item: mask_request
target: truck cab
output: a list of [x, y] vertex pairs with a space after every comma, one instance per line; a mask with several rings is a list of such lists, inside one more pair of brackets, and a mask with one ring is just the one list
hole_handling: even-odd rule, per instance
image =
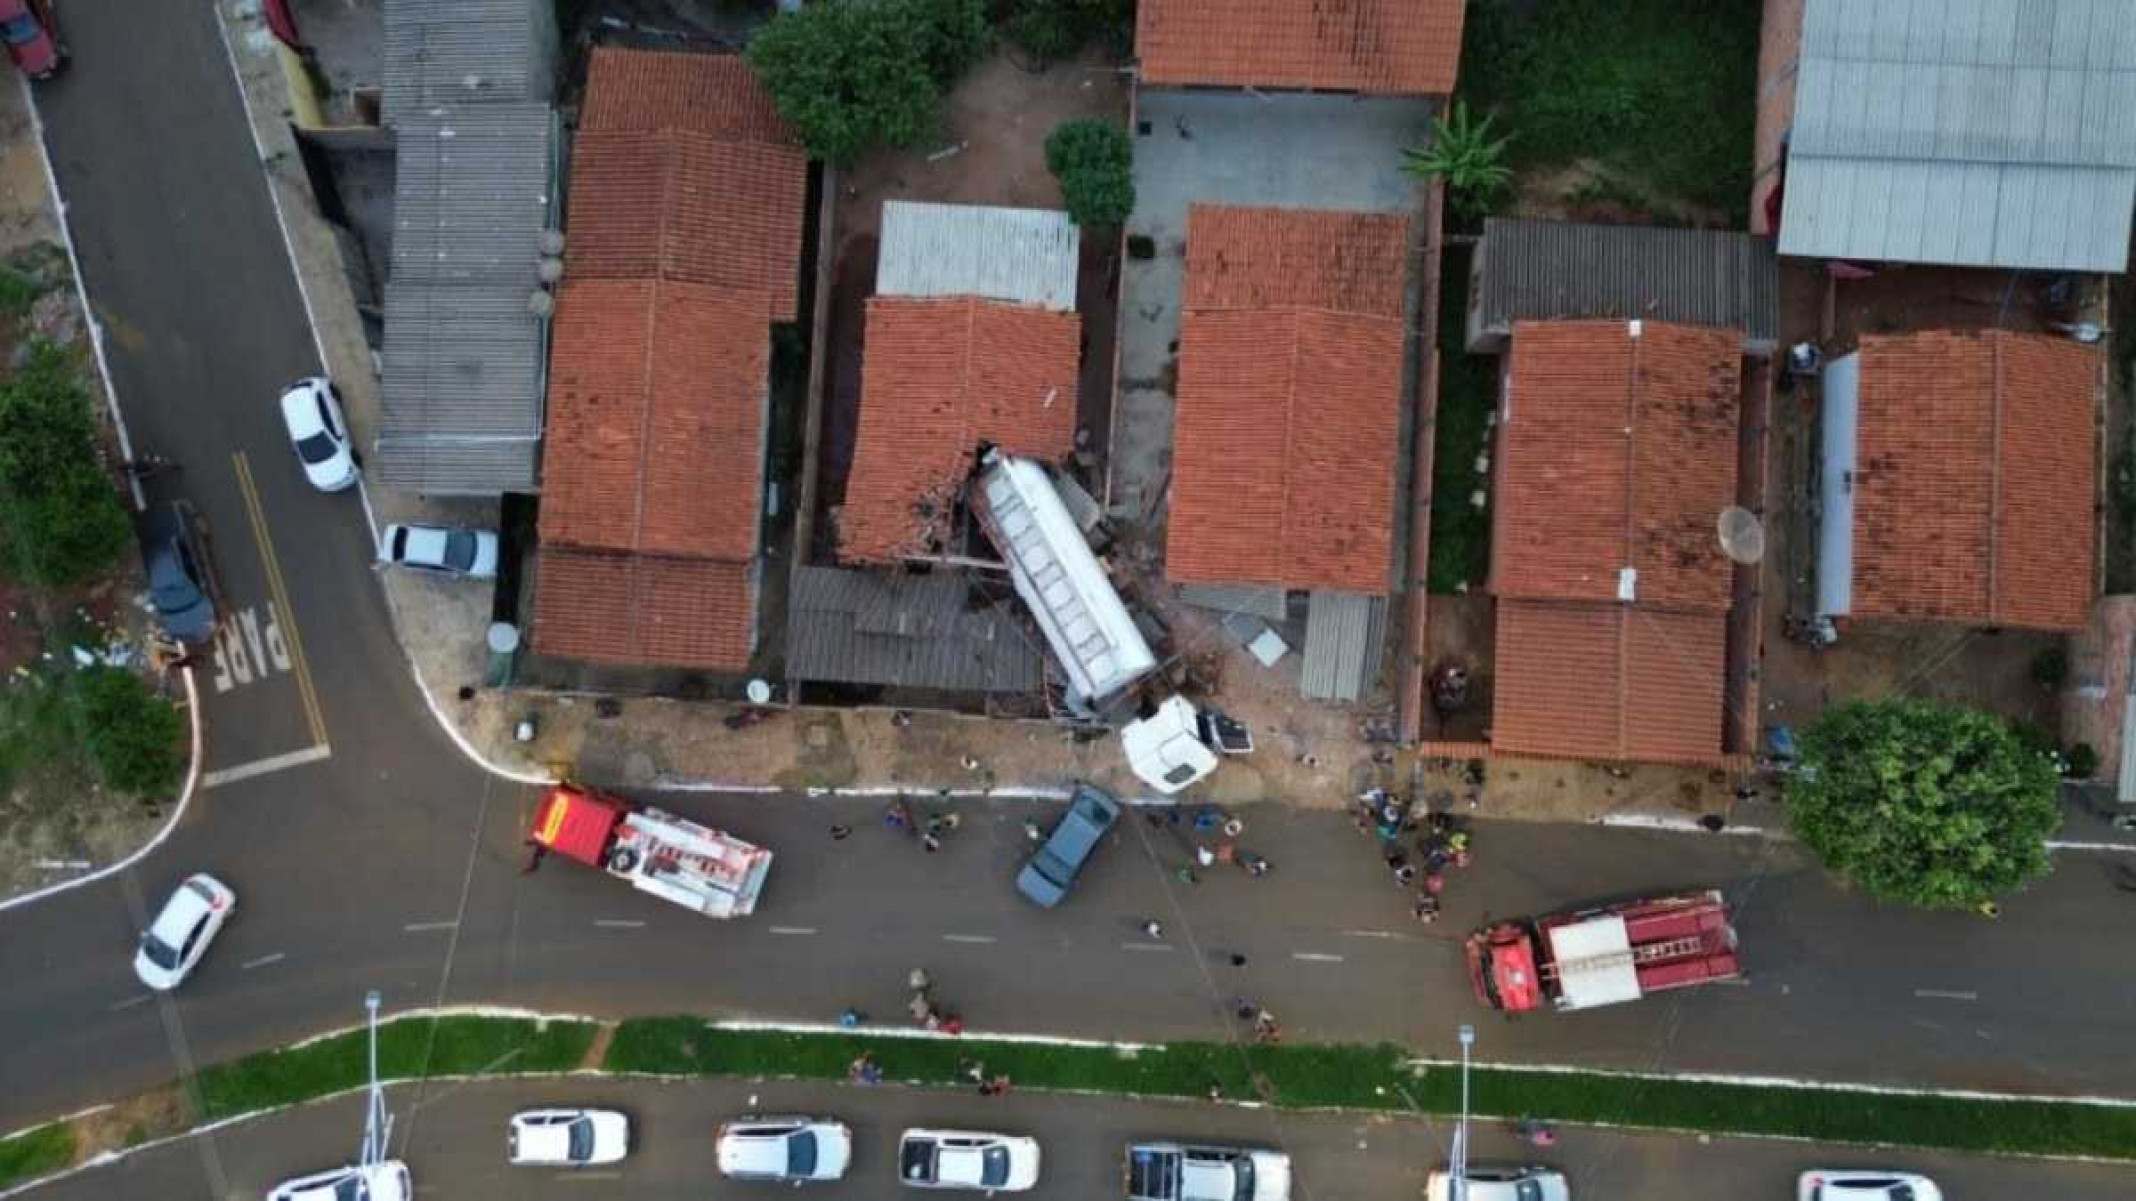
[[1126, 1184], [1128, 1201], [1289, 1201], [1291, 1165], [1288, 1155], [1272, 1150], [1156, 1142], [1130, 1144], [1126, 1153]]

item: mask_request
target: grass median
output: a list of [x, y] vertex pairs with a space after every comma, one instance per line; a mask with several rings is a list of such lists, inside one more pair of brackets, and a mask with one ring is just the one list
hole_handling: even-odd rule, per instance
[[[861, 1053], [871, 1054], [889, 1080], [933, 1085], [965, 1085], [964, 1065], [982, 1062], [988, 1074], [1008, 1074], [1018, 1087], [1170, 1098], [1204, 1098], [1214, 1084], [1228, 1100], [1259, 1100], [1288, 1108], [1343, 1108], [1451, 1114], [1459, 1104], [1459, 1072], [1447, 1067], [1421, 1067], [1394, 1045], [1286, 1045], [1265, 1047], [1183, 1042], [1129, 1053], [1108, 1048], [989, 1041], [982, 1038], [923, 1040], [850, 1034], [799, 1034], [715, 1029], [695, 1017], [628, 1020], [618, 1027], [603, 1064], [607, 1070], [653, 1074], [751, 1076], [838, 1080]], [[1794, 1138], [1823, 1142], [1900, 1145], [1974, 1152], [2136, 1159], [2136, 1108], [2046, 1100], [1997, 1100], [1660, 1079], [1607, 1074], [1482, 1068], [1472, 1072], [1473, 1112], [1498, 1117], [1529, 1116], [1563, 1122]]]
[[64, 1122], [53, 1122], [0, 1138], [0, 1189], [57, 1171], [70, 1165], [75, 1156], [76, 1138], [72, 1128]]

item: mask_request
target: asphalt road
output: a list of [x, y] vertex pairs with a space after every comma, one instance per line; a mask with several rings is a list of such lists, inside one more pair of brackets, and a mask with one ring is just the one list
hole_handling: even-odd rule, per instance
[[[394, 1153], [408, 1162], [419, 1195], [481, 1201], [536, 1201], [622, 1195], [645, 1199], [776, 1195], [777, 1189], [732, 1184], [717, 1175], [712, 1134], [720, 1121], [746, 1112], [819, 1114], [843, 1119], [854, 1129], [855, 1158], [846, 1180], [809, 1189], [811, 1198], [911, 1198], [897, 1182], [893, 1148], [902, 1129], [923, 1124], [1034, 1135], [1041, 1141], [1042, 1167], [1032, 1201], [1121, 1197], [1122, 1150], [1130, 1141], [1152, 1137], [1281, 1148], [1293, 1158], [1294, 1196], [1302, 1201], [1418, 1197], [1429, 1172], [1445, 1163], [1449, 1124], [1421, 1119], [1271, 1112], [1205, 1104], [1155, 1103], [1013, 1093], [1003, 1098], [892, 1087], [866, 1089], [786, 1082], [651, 1083], [588, 1078], [395, 1089], [388, 1096], [397, 1116]], [[2036, 1197], [2088, 1201], [2127, 1196], [2126, 1167], [1821, 1147], [1778, 1141], [1722, 1140], [1567, 1129], [1547, 1152], [1520, 1145], [1499, 1123], [1478, 1125], [1471, 1162], [1543, 1163], [1563, 1171], [1580, 1201], [1684, 1201], [1791, 1196], [1794, 1178], [1808, 1168], [1868, 1166], [1923, 1171], [1954, 1201]], [[110, 1201], [119, 1197], [211, 1201], [260, 1196], [279, 1180], [353, 1159], [362, 1129], [362, 1098], [357, 1095], [140, 1152], [28, 1194], [39, 1201]], [[504, 1129], [512, 1111], [555, 1103], [619, 1108], [633, 1117], [634, 1154], [621, 1164], [571, 1172], [504, 1165]]]
[[[822, 1021], [849, 1005], [895, 1016], [906, 970], [924, 962], [975, 1028], [1138, 1039], [1224, 1036], [1229, 999], [1244, 994], [1277, 1011], [1295, 1038], [1401, 1039], [1428, 1052], [1450, 1052], [1454, 1025], [1479, 1018], [1454, 951], [1458, 933], [1484, 918], [1687, 885], [1724, 885], [1738, 903], [1749, 981], [1587, 1014], [1482, 1024], [1484, 1058], [2131, 1096], [2124, 1002], [2136, 989], [2126, 909], [2093, 857], [2065, 856], [2057, 875], [2009, 904], [2001, 922], [1885, 910], [1836, 891], [1793, 850], [1757, 840], [1509, 824], [1480, 831], [1478, 865], [1456, 880], [1442, 923], [1418, 927], [1369, 846], [1337, 814], [1249, 811], [1247, 842], [1278, 865], [1266, 880], [1223, 872], [1190, 889], [1172, 877], [1187, 848], [1138, 821], [1123, 829], [1065, 909], [1041, 915], [1010, 892], [1027, 806], [979, 805], [937, 858], [883, 832], [870, 805], [786, 797], [663, 799], [779, 851], [763, 910], [745, 923], [710, 923], [565, 862], [522, 877], [519, 839], [534, 793], [474, 771], [431, 723], [388, 628], [358, 498], [310, 492], [282, 439], [272, 406], [279, 385], [317, 363], [208, 5], [75, 0], [66, 9], [75, 70], [36, 95], [136, 447], [185, 464], [158, 484], [194, 499], [215, 531], [227, 595], [254, 621], [207, 667], [208, 767], [219, 772], [327, 748], [326, 757], [209, 788], [166, 847], [124, 876], [0, 915], [0, 1025], [25, 1033], [0, 1060], [0, 1128], [160, 1083], [177, 1071], [356, 1020], [363, 991], [380, 987], [392, 1008], [492, 1001], [608, 1015], [678, 1011]], [[237, 887], [241, 909], [203, 967], [174, 999], [149, 998], [130, 975], [132, 934], [179, 877], [205, 867]], [[282, 670], [263, 616], [272, 609], [290, 666]], [[1160, 944], [1135, 931], [1151, 915], [1171, 927]], [[859, 828], [843, 843], [825, 834], [834, 821]]]

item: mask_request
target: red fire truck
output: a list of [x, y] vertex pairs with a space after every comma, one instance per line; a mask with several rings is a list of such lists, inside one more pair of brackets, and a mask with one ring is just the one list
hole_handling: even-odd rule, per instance
[[745, 916], [753, 911], [770, 867], [773, 853], [725, 833], [660, 810], [568, 783], [551, 786], [536, 810], [529, 839], [539, 853], [553, 852], [628, 880], [634, 888], [715, 918]]
[[1498, 923], [1475, 932], [1465, 943], [1472, 985], [1481, 1002], [1509, 1013], [1538, 1009], [1546, 999], [1560, 1010], [1582, 1009], [1637, 999], [1650, 993], [1740, 977], [1736, 936], [1723, 895], [1716, 889]]

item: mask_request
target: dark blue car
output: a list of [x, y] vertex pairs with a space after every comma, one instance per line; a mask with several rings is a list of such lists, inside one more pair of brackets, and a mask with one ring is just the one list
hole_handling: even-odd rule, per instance
[[207, 561], [190, 508], [182, 503], [171, 503], [151, 509], [143, 520], [142, 535], [144, 562], [151, 602], [160, 625], [169, 636], [186, 645], [207, 642], [217, 629], [217, 614]]
[[1040, 906], [1051, 908], [1060, 903], [1072, 887], [1081, 869], [1118, 819], [1122, 807], [1115, 798], [1088, 784], [1078, 784], [1065, 813], [1020, 872], [1015, 883], [1021, 893]]

